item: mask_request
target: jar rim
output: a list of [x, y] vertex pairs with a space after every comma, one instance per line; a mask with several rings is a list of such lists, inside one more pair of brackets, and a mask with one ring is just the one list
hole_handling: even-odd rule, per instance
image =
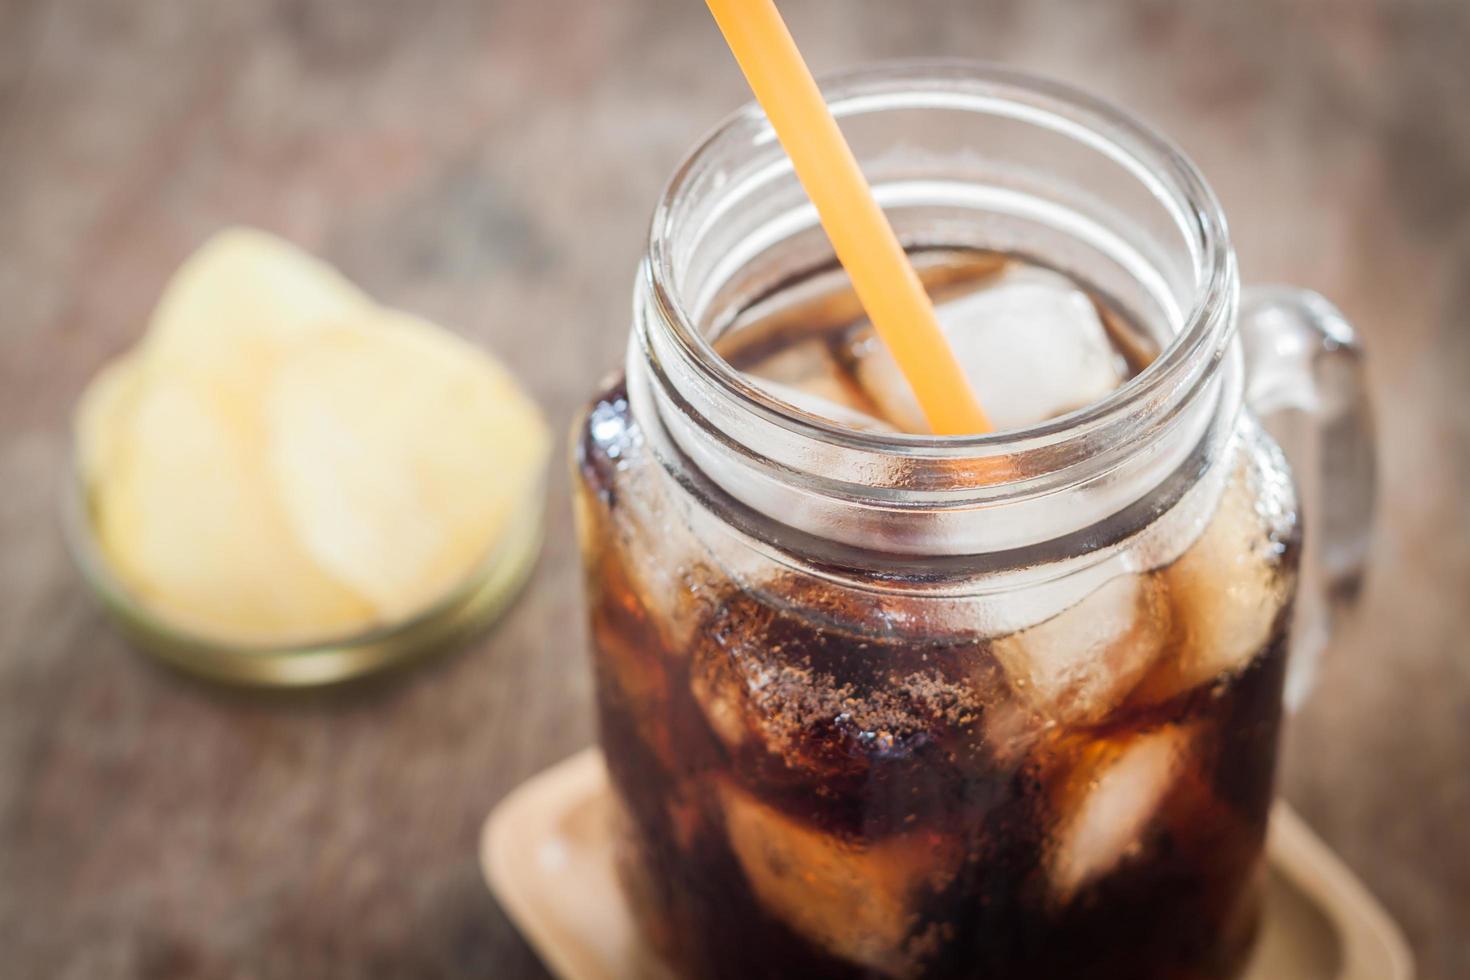
[[663, 189], [650, 224], [648, 258], [642, 270], [644, 288], [666, 325], [681, 363], [744, 410], [796, 436], [859, 451], [919, 459], [992, 459], [1048, 449], [1139, 416], [1190, 383], [1201, 361], [1216, 360], [1228, 341], [1232, 319], [1223, 312], [1233, 304], [1237, 278], [1226, 222], [1218, 200], [1198, 169], [1173, 142], [1125, 110], [1064, 83], [1025, 72], [969, 60], [919, 59], [870, 66], [822, 77], [821, 87], [836, 118], [874, 109], [944, 107], [1020, 114], [1064, 124], [1067, 132], [1103, 150], [1148, 185], [1161, 200], [1167, 195], [1182, 205], [1195, 266], [1195, 288], [1177, 331], [1151, 364], [1102, 399], [1066, 414], [1028, 426], [970, 435], [940, 435], [856, 430], [800, 412], [748, 381], [716, 352], [678, 295], [671, 241], [677, 230], [677, 204], [690, 192], [701, 165], [742, 132], [764, 143], [775, 139], [763, 112], [753, 101], [726, 117], [689, 152]]

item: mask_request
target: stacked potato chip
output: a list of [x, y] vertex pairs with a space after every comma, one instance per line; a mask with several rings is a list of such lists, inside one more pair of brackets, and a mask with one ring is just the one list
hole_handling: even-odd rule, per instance
[[143, 605], [179, 628], [228, 643], [284, 644], [336, 637], [408, 618], [446, 595], [480, 567], [508, 526], [540, 492], [550, 441], [542, 416], [504, 367], [473, 346], [427, 322], [378, 306], [335, 271], [280, 240], [255, 231], [231, 230], [216, 236], [184, 264], [166, 290], [143, 343], [100, 373], [84, 396], [77, 415], [78, 461], [101, 554], [122, 584]]

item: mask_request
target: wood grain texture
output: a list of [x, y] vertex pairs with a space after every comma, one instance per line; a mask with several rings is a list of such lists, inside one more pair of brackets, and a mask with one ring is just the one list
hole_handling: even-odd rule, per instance
[[[162, 671], [125, 647], [84, 592], [63, 551], [55, 518], [70, 405], [93, 370], [135, 339], [167, 273], [214, 228], [236, 221], [267, 227], [319, 251], [380, 298], [451, 325], [498, 351], [523, 376], [562, 432], [598, 377], [617, 362], [626, 336], [631, 279], [656, 191], [688, 145], [744, 95], [705, 9], [693, 0], [536, 0], [261, 2], [0, 0], [0, 956], [4, 977], [171, 978], [545, 976], [478, 879], [475, 834], [489, 808], [519, 781], [593, 737], [567, 474], [553, 470], [551, 538], [530, 589], [491, 635], [416, 671], [343, 692], [274, 699], [211, 688]], [[1403, 922], [1427, 980], [1470, 977], [1470, 602], [1470, 204], [1470, 7], [1457, 0], [1128, 0], [1113, 3], [788, 0], [782, 7], [818, 71], [884, 58], [938, 54], [983, 57], [1058, 75], [1132, 107], [1175, 137], [1205, 170], [1227, 207], [1247, 281], [1283, 280], [1324, 291], [1359, 325], [1369, 350], [1384, 462], [1383, 506], [1364, 603], [1335, 645], [1316, 698], [1290, 727], [1283, 791]]]

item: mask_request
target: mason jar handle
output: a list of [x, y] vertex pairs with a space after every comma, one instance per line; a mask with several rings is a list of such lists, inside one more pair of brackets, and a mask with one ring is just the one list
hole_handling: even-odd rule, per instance
[[1238, 326], [1246, 363], [1246, 402], [1282, 448], [1294, 473], [1304, 521], [1303, 555], [1293, 626], [1293, 641], [1286, 687], [1287, 706], [1298, 707], [1312, 687], [1320, 657], [1338, 617], [1357, 602], [1371, 533], [1375, 494], [1375, 456], [1373, 428], [1363, 366], [1363, 354], [1349, 323], [1331, 303], [1315, 292], [1287, 287], [1269, 286], [1245, 289], [1242, 294]]

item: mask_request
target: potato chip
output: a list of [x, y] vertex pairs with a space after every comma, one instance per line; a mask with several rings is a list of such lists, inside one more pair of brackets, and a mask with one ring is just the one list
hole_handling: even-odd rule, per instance
[[236, 412], [188, 378], [155, 375], [140, 392], [131, 418], [125, 420], [111, 467], [94, 486], [94, 518], [103, 554], [138, 597], [169, 621], [197, 633], [238, 642], [268, 644], [328, 637], [359, 630], [375, 618], [371, 607], [316, 566], [292, 536], [267, 481], [259, 437], [248, 431], [260, 423]]
[[218, 233], [183, 263], [164, 292], [152, 318], [143, 349], [149, 372], [185, 375], [235, 397], [258, 399], [264, 375], [289, 354], [290, 348], [326, 328], [363, 319], [375, 308], [370, 299], [332, 268], [285, 241], [259, 231], [236, 228]]
[[218, 234], [180, 268], [161, 300], [140, 350], [100, 374], [78, 408], [78, 464], [89, 491], [98, 537], [107, 559], [129, 590], [167, 621], [201, 634], [238, 643], [273, 644], [327, 640], [407, 617], [454, 591], [492, 551], [513, 514], [538, 487], [550, 443], [541, 416], [503, 367], [474, 347], [423, 321], [380, 308], [332, 269], [285, 242], [260, 232], [237, 229]]
[[90, 488], [104, 474], [115, 469], [120, 450], [125, 441], [125, 430], [134, 406], [139, 386], [140, 366], [136, 356], [128, 355], [117, 359], [103, 368], [83, 393], [75, 412], [74, 433], [77, 466], [84, 483]]
[[449, 592], [487, 556], [518, 504], [538, 487], [549, 448], [549, 435], [538, 411], [503, 367], [473, 346], [432, 325], [405, 314], [383, 310], [359, 325], [325, 332], [280, 367], [266, 395], [271, 472], [293, 532], [322, 567], [372, 601], [383, 614], [394, 619], [417, 612]]

